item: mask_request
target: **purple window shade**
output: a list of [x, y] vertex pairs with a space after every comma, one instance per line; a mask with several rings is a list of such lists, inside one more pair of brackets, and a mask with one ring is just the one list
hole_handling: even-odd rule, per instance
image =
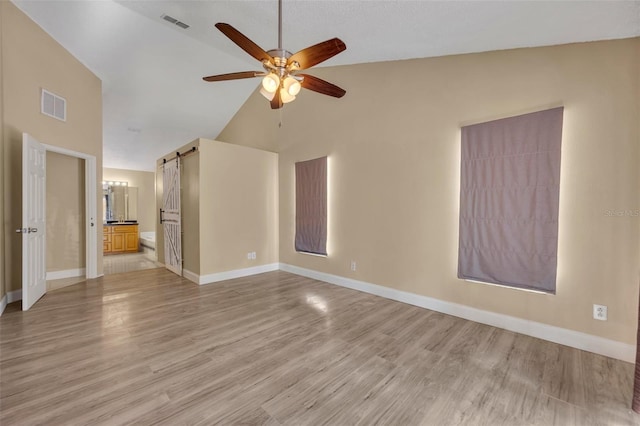
[[327, 157], [295, 163], [296, 181], [296, 224], [295, 247], [296, 251], [323, 255], [327, 254], [326, 248], [327, 232]]
[[462, 127], [461, 179], [458, 278], [466, 279], [555, 293], [557, 261], [559, 192], [563, 107]]

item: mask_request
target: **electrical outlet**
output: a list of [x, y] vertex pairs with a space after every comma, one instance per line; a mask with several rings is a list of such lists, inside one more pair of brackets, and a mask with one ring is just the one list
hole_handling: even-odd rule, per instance
[[247, 259], [250, 260], [252, 259], [252, 254], [253, 253], [249, 252], [247, 254]]
[[351, 261], [351, 271], [356, 271], [357, 267], [356, 263], [355, 261]]
[[593, 307], [593, 318], [598, 320], [605, 321], [607, 320], [607, 306], [594, 304]]
[[256, 252], [251, 252], [251, 259], [254, 260], [256, 259]]

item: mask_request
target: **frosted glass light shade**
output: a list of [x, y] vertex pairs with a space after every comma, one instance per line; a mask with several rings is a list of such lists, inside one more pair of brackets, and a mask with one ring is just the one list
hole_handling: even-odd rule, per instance
[[290, 94], [284, 88], [280, 90], [281, 95], [281, 99], [284, 105], [285, 104], [291, 102], [296, 99], [296, 97]]
[[288, 94], [295, 97], [300, 91], [301, 89], [301, 83], [291, 76], [287, 76], [284, 81], [283, 87]]
[[260, 90], [260, 94], [270, 101], [272, 100], [275, 94], [275, 91], [270, 93], [262, 87]]
[[262, 81], [262, 85], [265, 90], [270, 93], [275, 93], [275, 92], [278, 88], [280, 85], [280, 80], [278, 76], [275, 74], [271, 73], [264, 77]]

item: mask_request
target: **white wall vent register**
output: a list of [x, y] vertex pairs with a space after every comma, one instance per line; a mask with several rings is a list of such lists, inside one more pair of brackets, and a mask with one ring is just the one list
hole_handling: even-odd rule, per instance
[[41, 101], [41, 112], [46, 115], [57, 119], [62, 121], [66, 121], [66, 101], [65, 99], [50, 92], [42, 88]]

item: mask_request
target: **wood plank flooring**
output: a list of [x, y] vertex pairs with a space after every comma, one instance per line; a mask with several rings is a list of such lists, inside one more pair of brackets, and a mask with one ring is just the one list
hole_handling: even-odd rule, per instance
[[152, 254], [141, 252], [136, 253], [114, 254], [103, 256], [103, 262], [104, 274], [109, 275], [117, 273], [131, 272], [139, 270], [149, 269], [153, 269], [158, 267], [154, 259]]
[[286, 273], [275, 272], [203, 286], [195, 285], [161, 268], [106, 276], [50, 292], [28, 312], [20, 312], [19, 303], [10, 305], [0, 319], [0, 425], [117, 425], [121, 424], [200, 425], [223, 424], [303, 425], [638, 425], [640, 417], [629, 409], [632, 395], [633, 368], [631, 364]]

